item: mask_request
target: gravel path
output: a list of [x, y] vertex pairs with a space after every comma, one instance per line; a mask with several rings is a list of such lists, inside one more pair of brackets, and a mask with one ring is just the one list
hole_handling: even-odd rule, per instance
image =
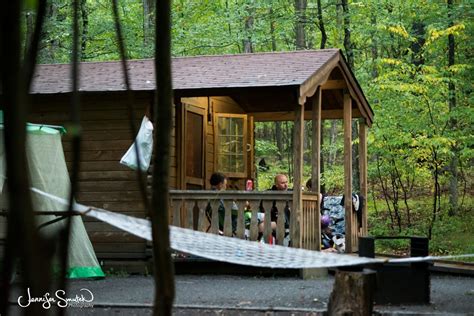
[[[207, 310], [215, 316], [215, 311], [226, 310], [223, 314], [228, 315], [247, 314], [252, 315], [267, 310], [280, 311], [274, 315], [284, 315], [293, 309], [307, 315], [309, 311], [322, 311], [326, 309], [326, 305], [333, 285], [334, 278], [330, 276], [314, 280], [304, 280], [292, 277], [260, 277], [213, 275], [176, 275], [176, 285], [175, 314], [182, 315], [198, 313], [195, 308], [201, 308], [201, 315]], [[89, 281], [79, 280], [70, 281], [69, 286], [66, 292], [69, 298], [81, 293], [87, 298], [89, 294], [84, 288], [90, 290], [94, 297], [93, 302], [94, 308], [68, 308], [68, 315], [75, 315], [93, 314], [98, 315], [110, 314], [137, 315], [150, 315], [150, 307], [153, 301], [154, 291], [153, 278], [144, 276], [131, 276], [127, 277], [108, 277], [102, 280]], [[463, 314], [474, 315], [474, 278], [462, 277], [435, 275], [431, 278], [431, 305], [394, 306], [376, 306], [375, 310], [388, 314], [399, 313], [434, 314]], [[20, 294], [17, 290], [12, 301], [17, 299]]]

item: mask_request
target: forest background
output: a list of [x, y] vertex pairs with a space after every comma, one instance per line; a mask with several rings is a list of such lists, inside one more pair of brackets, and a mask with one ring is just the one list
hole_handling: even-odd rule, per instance
[[[179, 56], [248, 53], [310, 49], [341, 48], [375, 113], [374, 124], [369, 132], [369, 196], [365, 198], [369, 208], [369, 232], [373, 235], [414, 235], [429, 236], [431, 253], [474, 253], [473, 118], [473, 63], [474, 7], [471, 1], [368, 0], [362, 1], [340, 0], [174, 0], [172, 6], [172, 55]], [[119, 60], [111, 2], [103, 0], [80, 0], [80, 61]], [[292, 175], [292, 122], [256, 123], [256, 161], [265, 160], [267, 167], [257, 169], [258, 189], [268, 189], [276, 172]], [[154, 53], [154, 2], [149, 0], [121, 0], [119, 6], [128, 58], [132, 59], [151, 58]], [[69, 63], [72, 45], [72, 11], [70, 1], [52, 0], [48, 4], [38, 63]], [[343, 191], [343, 154], [342, 121], [323, 121], [322, 172], [323, 192], [340, 195]], [[310, 177], [311, 123], [307, 121], [305, 143], [305, 179]], [[23, 13], [25, 41], [31, 37], [35, 18], [33, 10], [26, 9]], [[398, 242], [380, 245], [381, 250], [404, 252], [407, 246]], [[357, 124], [354, 124], [353, 139], [357, 146]], [[354, 191], [358, 191], [358, 177], [354, 174]]]

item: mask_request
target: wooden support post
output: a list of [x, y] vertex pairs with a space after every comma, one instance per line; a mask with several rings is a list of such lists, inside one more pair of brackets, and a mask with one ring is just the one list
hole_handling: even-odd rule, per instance
[[[319, 86], [313, 99], [312, 110], [312, 142], [313, 146], [312, 153], [312, 191], [320, 194], [320, 171], [321, 157], [320, 153], [321, 147], [321, 119], [322, 93], [321, 88]], [[320, 208], [321, 202], [318, 195], [318, 201], [316, 207], [315, 217], [314, 219], [315, 223], [311, 224], [316, 228], [316, 235], [317, 244], [316, 249], [320, 251], [321, 243], [321, 235], [320, 228], [321, 230], [320, 219]]]
[[354, 227], [352, 227], [352, 162], [352, 100], [349, 93], [345, 91], [344, 95], [343, 114], [344, 136], [344, 192], [345, 200], [344, 198], [345, 218], [345, 247], [346, 253], [353, 253], [353, 238], [352, 234]]
[[366, 270], [357, 272], [337, 270], [333, 290], [330, 296], [328, 304], [328, 315], [372, 315], [373, 310], [374, 290], [376, 283], [376, 271]]
[[360, 193], [363, 197], [365, 199], [361, 210], [362, 214], [362, 227], [361, 236], [367, 236], [368, 233], [367, 228], [367, 208], [368, 192], [368, 188], [367, 183], [368, 175], [367, 168], [368, 170], [367, 149], [367, 135], [368, 129], [365, 121], [361, 120], [359, 123], [359, 152], [360, 188]]
[[292, 247], [299, 248], [301, 247], [301, 224], [302, 208], [303, 204], [302, 199], [303, 155], [304, 120], [304, 104], [298, 105], [295, 112], [294, 139], [294, 146], [293, 150], [294, 156], [293, 202], [293, 208], [291, 211], [290, 228]]
[[225, 206], [224, 225], [224, 236], [231, 237], [232, 237], [232, 221], [231, 217], [232, 207], [232, 201], [225, 201]]
[[178, 180], [177, 178], [178, 183], [177, 184], [179, 189], [186, 190], [185, 172], [186, 162], [184, 158], [185, 156], [185, 144], [184, 140], [185, 130], [185, 105], [181, 102], [181, 98], [179, 98], [179, 102], [175, 99], [176, 109], [176, 116], [177, 114], [176, 120], [177, 124], [176, 125], [176, 139], [179, 141], [176, 143], [177, 165], [177, 174]]
[[247, 160], [248, 174], [248, 178], [250, 178], [254, 180], [254, 184], [255, 184], [256, 176], [256, 171], [255, 167], [256, 165], [254, 159], [254, 150], [255, 146], [254, 145], [255, 141], [254, 136], [254, 119], [252, 115], [251, 114], [248, 118], [247, 128], [248, 132], [248, 140], [249, 148], [247, 149], [247, 153], [248, 157]]

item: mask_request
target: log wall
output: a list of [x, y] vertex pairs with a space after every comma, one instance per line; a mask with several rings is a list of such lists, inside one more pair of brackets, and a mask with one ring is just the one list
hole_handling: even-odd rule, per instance
[[[77, 196], [77, 202], [142, 218], [146, 216], [138, 185], [136, 172], [127, 167], [120, 164], [120, 160], [132, 143], [134, 137], [131, 133], [126, 99], [124, 95], [111, 96], [102, 94], [81, 97], [81, 124], [83, 129], [81, 147], [79, 185]], [[112, 259], [116, 258], [125, 259], [146, 258], [145, 241], [102, 222], [84, 217], [84, 223], [99, 259]], [[70, 99], [63, 96], [44, 96], [39, 98], [34, 98], [34, 104], [29, 121], [34, 123], [60, 125], [67, 127], [70, 120], [69, 107]], [[152, 94], [135, 95], [134, 102], [135, 126], [138, 131], [142, 118], [151, 102]], [[63, 138], [63, 146], [67, 165], [70, 173], [73, 157], [71, 139], [71, 135], [65, 134]], [[176, 187], [176, 155], [174, 134], [173, 132], [171, 166], [171, 187]]]
[[[130, 130], [126, 94], [96, 94], [81, 96], [81, 113], [82, 137], [80, 163], [79, 184], [77, 195], [77, 202], [141, 218], [147, 217], [138, 186], [136, 172], [120, 164], [120, 160], [132, 143], [134, 137]], [[99, 259], [145, 259], [147, 254], [145, 241], [102, 222], [85, 217], [83, 219], [90, 238]], [[71, 102], [69, 96], [61, 95], [33, 97], [33, 107], [28, 121], [33, 123], [59, 125], [67, 127], [70, 120], [69, 107]], [[208, 185], [210, 176], [214, 171], [214, 136], [213, 119], [207, 123], [206, 148], [206, 184]], [[176, 138], [176, 121], [174, 119], [171, 144], [170, 189], [177, 189], [180, 183], [176, 148], [179, 142]], [[153, 99], [152, 93], [134, 94], [135, 127], [137, 132], [142, 119]], [[212, 106], [211, 113], [221, 112], [243, 113], [239, 106], [229, 98], [211, 98]], [[71, 135], [65, 134], [63, 138], [63, 146], [67, 165], [70, 173], [73, 157]], [[182, 99], [183, 103], [193, 104], [208, 110], [208, 97]], [[239, 184], [243, 185], [244, 178]]]

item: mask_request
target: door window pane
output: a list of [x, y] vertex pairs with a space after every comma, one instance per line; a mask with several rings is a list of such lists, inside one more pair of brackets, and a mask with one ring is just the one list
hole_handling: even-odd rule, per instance
[[230, 173], [238, 173], [244, 176], [246, 164], [245, 163], [245, 146], [246, 142], [245, 137], [245, 121], [244, 117], [233, 117], [217, 116], [217, 141], [216, 145], [217, 155], [217, 164], [219, 172]]

